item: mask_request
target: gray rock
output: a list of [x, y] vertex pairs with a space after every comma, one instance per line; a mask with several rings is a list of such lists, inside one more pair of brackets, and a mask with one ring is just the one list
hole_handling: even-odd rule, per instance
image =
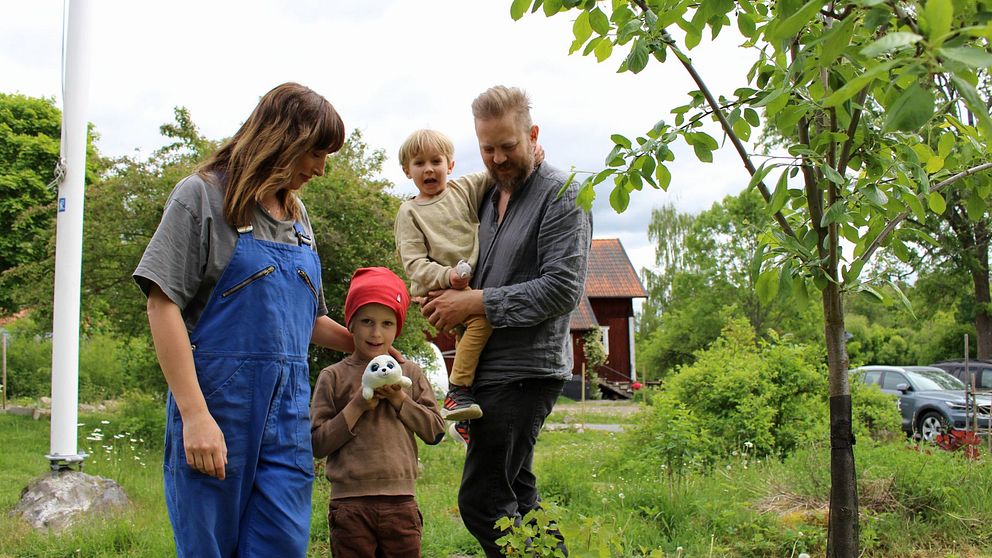
[[35, 479], [22, 491], [21, 498], [13, 513], [20, 516], [36, 529], [46, 529], [58, 532], [63, 530], [82, 517], [107, 513], [122, 508], [128, 504], [128, 498], [120, 486], [112, 480], [75, 471], [51, 472]]

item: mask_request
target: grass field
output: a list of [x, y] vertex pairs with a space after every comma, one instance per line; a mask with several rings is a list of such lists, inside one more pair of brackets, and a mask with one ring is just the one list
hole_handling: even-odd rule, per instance
[[[827, 452], [813, 447], [783, 461], [750, 461], [745, 454], [734, 455], [714, 469], [673, 479], [655, 465], [624, 460], [623, 434], [567, 431], [543, 432], [534, 461], [545, 498], [560, 505], [562, 529], [568, 537], [573, 556], [736, 557], [795, 557], [802, 551], [823, 556], [828, 479]], [[47, 470], [49, 422], [0, 414], [0, 514], [0, 557], [59, 557], [174, 556], [161, 485], [161, 450], [154, 444], [120, 430], [121, 416], [82, 415], [80, 446], [91, 453], [85, 472], [111, 478], [122, 485], [132, 502], [127, 511], [112, 517], [89, 519], [62, 535], [35, 532], [21, 521], [8, 516], [26, 483]], [[901, 440], [885, 445], [858, 445], [863, 556], [922, 558], [975, 558], [992, 556], [992, 467], [987, 457], [975, 463], [945, 452], [919, 452]], [[456, 501], [464, 449], [448, 440], [438, 446], [422, 448], [418, 498], [425, 520], [423, 555], [429, 558], [473, 557], [480, 549], [461, 524]], [[329, 556], [325, 510], [329, 488], [319, 472], [314, 492], [310, 556]], [[587, 422], [632, 424], [631, 413], [600, 404], [593, 412], [588, 405], [580, 412]], [[571, 416], [573, 405], [561, 405], [558, 416]]]

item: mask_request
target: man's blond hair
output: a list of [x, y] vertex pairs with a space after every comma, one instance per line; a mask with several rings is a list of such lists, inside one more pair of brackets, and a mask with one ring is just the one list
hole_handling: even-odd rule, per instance
[[477, 97], [472, 104], [473, 117], [477, 120], [483, 120], [498, 119], [507, 114], [513, 114], [523, 130], [529, 130], [533, 124], [530, 113], [531, 103], [529, 96], [521, 88], [498, 85], [488, 89]]
[[452, 141], [444, 134], [435, 130], [421, 129], [414, 132], [404, 141], [399, 150], [399, 160], [402, 168], [406, 171], [411, 160], [422, 153], [439, 153], [445, 156], [449, 164], [453, 160], [454, 148]]

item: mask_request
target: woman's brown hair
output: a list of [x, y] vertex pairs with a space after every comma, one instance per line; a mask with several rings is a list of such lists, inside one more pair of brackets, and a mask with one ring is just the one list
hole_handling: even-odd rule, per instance
[[307, 87], [294, 83], [284, 83], [266, 93], [237, 133], [196, 169], [205, 178], [214, 173], [220, 180], [224, 189], [224, 216], [229, 225], [236, 227], [250, 224], [257, 204], [268, 194], [278, 191], [278, 200], [285, 216], [295, 220], [301, 216], [295, 193], [283, 187], [290, 182], [294, 163], [307, 152], [325, 150], [336, 152], [344, 144], [345, 134], [343, 122], [331, 104], [323, 97]]

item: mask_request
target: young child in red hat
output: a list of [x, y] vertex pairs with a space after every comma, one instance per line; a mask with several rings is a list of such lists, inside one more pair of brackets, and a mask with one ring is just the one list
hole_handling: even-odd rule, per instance
[[328, 514], [332, 555], [337, 557], [420, 556], [422, 519], [414, 497], [418, 468], [416, 435], [429, 444], [437, 443], [444, 434], [444, 426], [432, 388], [418, 365], [409, 360], [400, 365], [404, 376], [411, 380], [412, 386], [403, 388], [400, 384], [378, 387], [367, 401], [362, 394], [362, 376], [370, 361], [379, 355], [387, 355], [392, 343], [401, 331], [410, 300], [404, 281], [386, 267], [359, 268], [353, 275], [345, 303], [345, 322], [354, 337], [355, 350], [351, 355], [321, 372], [315, 386], [311, 406], [311, 436], [315, 458], [326, 458], [325, 474], [332, 486]]

